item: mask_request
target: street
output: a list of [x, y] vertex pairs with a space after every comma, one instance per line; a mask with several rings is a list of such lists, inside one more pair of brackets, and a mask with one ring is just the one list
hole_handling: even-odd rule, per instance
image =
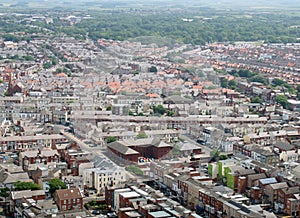
[[[91, 147], [85, 143], [83, 142], [78, 138], [71, 133], [65, 132], [61, 127], [60, 129], [60, 133], [61, 133], [67, 138], [72, 141], [76, 142], [81, 148], [83, 150], [91, 152], [93, 156], [93, 158], [96, 156], [103, 158], [106, 158], [107, 160], [111, 160], [109, 158], [105, 156], [104, 151], [106, 151], [102, 148], [98, 147]], [[125, 170], [125, 167], [122, 167], [124, 170], [126, 174], [126, 180], [133, 179], [137, 177], [133, 175], [129, 172]], [[116, 162], [115, 164], [117, 165]]]

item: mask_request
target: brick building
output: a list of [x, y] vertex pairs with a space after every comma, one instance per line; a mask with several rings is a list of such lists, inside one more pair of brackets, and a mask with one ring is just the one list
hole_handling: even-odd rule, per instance
[[49, 135], [44, 135], [24, 136], [12, 136], [4, 137], [0, 138], [0, 150], [3, 151], [18, 151], [23, 150], [21, 151], [37, 148], [41, 148], [41, 147], [45, 148], [49, 148], [53, 147], [57, 143], [65, 142], [67, 139], [63, 136], [59, 134], [53, 134]]
[[25, 171], [28, 170], [29, 165], [34, 164], [42, 163], [45, 164], [53, 162], [59, 162], [60, 158], [60, 157], [57, 151], [55, 150], [48, 149], [45, 149], [41, 150], [37, 150], [21, 152], [19, 156], [19, 160]]
[[72, 188], [70, 189], [64, 189], [56, 190], [56, 192], [54, 194], [54, 200], [56, 203], [59, 209], [59, 210], [63, 211], [70, 210], [81, 210], [83, 207], [83, 196], [79, 188]]
[[136, 151], [118, 142], [113, 142], [107, 145], [107, 146], [109, 150], [120, 158], [127, 161], [138, 162], [139, 152]]
[[127, 160], [132, 161], [136, 161], [137, 163], [137, 157], [145, 157], [150, 158], [159, 159], [169, 154], [170, 151], [172, 150], [173, 146], [164, 142], [157, 138], [145, 138], [147, 139], [127, 140], [114, 142], [109, 144], [108, 147], [111, 151], [120, 157]]
[[80, 146], [74, 143], [71, 144], [64, 149], [66, 150], [61, 151], [62, 160], [63, 160], [68, 163], [69, 174], [71, 174], [74, 176], [78, 176], [79, 174], [78, 169], [79, 171], [79, 166], [81, 163], [85, 163], [90, 162], [91, 156], [92, 158], [92, 153], [87, 151], [83, 151], [80, 147]]

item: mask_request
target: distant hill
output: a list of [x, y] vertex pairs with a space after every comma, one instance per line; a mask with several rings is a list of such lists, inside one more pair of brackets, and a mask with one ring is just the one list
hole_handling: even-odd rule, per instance
[[56, 7], [75, 8], [79, 6], [82, 7], [92, 8], [90, 7], [99, 8], [117, 8], [128, 7], [132, 8], [151, 7], [172, 7], [170, 8], [186, 6], [187, 7], [209, 7], [223, 9], [233, 9], [254, 10], [252, 9], [261, 10], [266, 10], [291, 9], [296, 10], [300, 9], [300, 0], [237, 0], [171, 0], [106, 0], [42, 0], [0, 0], [0, 4], [3, 7], [19, 7], [39, 8], [43, 7], [48, 8]]

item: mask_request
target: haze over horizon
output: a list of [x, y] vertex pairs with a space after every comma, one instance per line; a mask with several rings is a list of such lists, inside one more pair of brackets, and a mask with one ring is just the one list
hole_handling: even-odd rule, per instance
[[300, 9], [300, 0], [254, 0], [249, 2], [248, 0], [241, 0], [237, 1], [233, 0], [216, 0], [218, 1], [203, 0], [199, 1], [195, 0], [148, 0], [150, 1], [139, 0], [79, 0], [75, 2], [71, 0], [51, 0], [53, 1], [45, 0], [0, 0], [1, 7], [7, 8], [22, 7], [27, 6], [31, 8], [64, 7], [69, 8], [73, 8], [77, 6], [82, 6], [91, 9], [91, 6], [96, 7], [125, 7], [138, 8], [150, 6], [161, 7], [159, 6], [176, 7], [180, 6], [191, 7], [209, 7], [221, 9], [236, 9], [251, 10], [255, 9], [260, 10], [268, 10], [275, 9], [273, 10], [286, 9]]

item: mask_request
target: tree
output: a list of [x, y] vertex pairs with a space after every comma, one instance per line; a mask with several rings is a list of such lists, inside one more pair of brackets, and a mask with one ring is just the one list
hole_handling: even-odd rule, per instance
[[106, 107], [107, 112], [108, 111], [111, 111], [112, 110], [112, 106], [110, 105]]
[[51, 62], [52, 66], [56, 65], [58, 62], [56, 59], [52, 59]]
[[216, 150], [211, 151], [210, 157], [211, 155], [211, 161], [215, 161], [219, 160], [220, 156], [220, 151], [218, 149], [214, 149]]
[[54, 178], [50, 180], [49, 179], [48, 183], [50, 187], [49, 192], [50, 190], [51, 195], [52, 194], [58, 189], [67, 189], [67, 187], [66, 183], [64, 183], [61, 179], [57, 178]]
[[10, 56], [10, 59], [17, 60], [19, 60], [19, 57], [17, 53], [16, 55]]
[[30, 182], [24, 182], [18, 181], [14, 183], [14, 188], [16, 191], [25, 190], [39, 190], [40, 188], [41, 187], [37, 184]]
[[225, 160], [228, 159], [228, 156], [223, 154], [219, 156], [220, 161], [221, 160]]
[[34, 57], [29, 55], [25, 55], [27, 56], [23, 56], [24, 60], [29, 61], [34, 61]]
[[263, 103], [263, 102], [261, 98], [257, 96], [258, 97], [252, 98], [250, 99], [251, 103], [261, 103], [259, 104]]
[[228, 86], [228, 80], [227, 79], [223, 77], [223, 78], [220, 79], [220, 84], [222, 88], [227, 88]]
[[241, 77], [249, 78], [254, 76], [257, 74], [253, 72], [252, 72], [249, 70], [242, 70], [244, 69], [238, 71], [238, 75]]
[[68, 73], [69, 71], [69, 69], [65, 67], [64, 66], [63, 71], [64, 73]]
[[255, 76], [249, 79], [250, 82], [257, 82], [261, 83], [265, 85], [267, 84], [267, 82], [266, 78], [260, 75], [256, 75], [258, 76]]
[[44, 63], [43, 66], [44, 69], [48, 69], [52, 67], [51, 63], [47, 62], [48, 63]]
[[293, 86], [292, 86], [289, 84], [285, 83], [283, 86], [286, 88], [289, 93], [294, 94], [296, 93], [296, 91]]
[[235, 89], [236, 87], [236, 82], [234, 80], [230, 80], [228, 83], [228, 87], [231, 89]]
[[239, 75], [236, 69], [231, 70], [229, 73], [228, 71], [229, 74], [234, 76], [235, 77], [239, 77]]
[[106, 143], [111, 143], [116, 141], [118, 139], [114, 136], [109, 136], [108, 138], [107, 136]]
[[276, 78], [275, 77], [272, 81], [272, 84], [275, 86], [280, 86], [284, 84], [285, 82], [283, 80]]
[[6, 187], [4, 188], [0, 188], [0, 196], [5, 198], [9, 196], [10, 190], [10, 189]]
[[153, 111], [156, 115], [157, 113], [163, 115], [166, 111], [166, 110], [162, 105], [158, 105], [153, 107]]
[[181, 153], [180, 148], [178, 144], [174, 144], [173, 149], [171, 151], [171, 155], [174, 156], [179, 156]]
[[157, 72], [157, 68], [155, 66], [151, 66], [149, 69], [149, 73], [150, 72], [156, 73]]
[[134, 114], [130, 109], [128, 112], [129, 117], [130, 116], [134, 116]]
[[55, 72], [58, 73], [62, 73], [63, 71], [63, 69], [61, 68], [57, 68]]
[[136, 139], [141, 139], [149, 137], [145, 134], [147, 133], [141, 132], [136, 136], [138, 138]]
[[284, 95], [277, 95], [276, 98], [276, 102], [280, 104], [285, 108], [287, 108], [288, 102], [288, 100], [286, 96]]
[[97, 205], [97, 201], [93, 200], [89, 202], [89, 205], [92, 206], [96, 206]]
[[173, 117], [175, 113], [174, 111], [170, 110], [167, 111], [167, 116]]

